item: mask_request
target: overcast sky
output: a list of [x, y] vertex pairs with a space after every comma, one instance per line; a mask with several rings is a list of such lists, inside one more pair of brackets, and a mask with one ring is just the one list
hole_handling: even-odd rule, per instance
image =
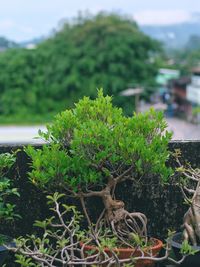
[[140, 24], [169, 24], [178, 23], [190, 20], [192, 16], [191, 13], [200, 12], [200, 0], [100, 0], [23, 0], [0, 0], [0, 36], [6, 36], [6, 37], [16, 41], [22, 41], [48, 34], [52, 29], [56, 27], [59, 21], [64, 18], [71, 18], [77, 15], [78, 11], [85, 11], [87, 10], [94, 14], [102, 10], [107, 11], [114, 11], [132, 16]]

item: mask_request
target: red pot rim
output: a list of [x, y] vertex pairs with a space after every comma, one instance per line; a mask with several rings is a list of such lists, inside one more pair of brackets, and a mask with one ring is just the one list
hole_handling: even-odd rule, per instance
[[[155, 243], [156, 244], [150, 247], [152, 251], [155, 251], [161, 249], [163, 246], [163, 242], [160, 240], [155, 238], [151, 238]], [[114, 248], [113, 251], [116, 252], [114, 251], [125, 252], [132, 252], [136, 250], [133, 248]], [[84, 248], [90, 250], [94, 250], [95, 248], [97, 249], [99, 248], [93, 245], [85, 245]], [[105, 252], [109, 252], [110, 250], [109, 248], [105, 248], [104, 250]], [[82, 247], [84, 243], [82, 242], [80, 242], [80, 244]], [[145, 252], [145, 249], [144, 250]]]

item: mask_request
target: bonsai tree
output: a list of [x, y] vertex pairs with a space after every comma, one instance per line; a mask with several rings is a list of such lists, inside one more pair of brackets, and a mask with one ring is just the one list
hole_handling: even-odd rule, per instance
[[32, 161], [31, 165], [32, 169], [29, 175], [33, 183], [48, 190], [62, 188], [67, 194], [80, 200], [90, 227], [92, 223], [88, 215], [85, 204], [86, 198], [97, 197], [101, 198], [104, 205], [104, 209], [96, 223], [96, 230], [101, 225], [102, 221], [111, 228], [118, 238], [128, 245], [131, 237], [130, 232], [143, 238], [147, 241], [147, 220], [145, 215], [140, 212], [130, 212], [125, 209], [125, 203], [115, 197], [115, 192], [116, 186], [121, 183], [130, 180], [135, 184], [146, 182], [150, 182], [153, 176], [157, 175], [162, 182], [166, 181], [171, 173], [171, 169], [167, 167], [165, 163], [169, 156], [168, 145], [171, 135], [166, 129], [166, 123], [163, 117], [162, 113], [152, 110], [143, 114], [135, 114], [131, 117], [124, 116], [121, 109], [113, 106], [111, 97], [103, 95], [103, 91], [99, 89], [97, 98], [93, 100], [87, 97], [85, 97], [77, 103], [73, 109], [67, 110], [57, 115], [53, 123], [47, 126], [48, 132], [39, 134], [48, 142], [40, 149], [36, 149], [30, 146], [26, 150], [27, 154], [31, 157]]

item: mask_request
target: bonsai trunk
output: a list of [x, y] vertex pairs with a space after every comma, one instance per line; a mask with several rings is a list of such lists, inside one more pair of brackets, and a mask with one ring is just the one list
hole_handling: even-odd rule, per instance
[[146, 228], [147, 220], [145, 215], [141, 213], [137, 212], [130, 213], [123, 207], [125, 206], [123, 201], [113, 199], [112, 195], [111, 194], [111, 190], [108, 186], [103, 190], [102, 195], [102, 199], [105, 207], [106, 213], [106, 220], [111, 226], [115, 234], [117, 234], [122, 240], [122, 238], [129, 239], [131, 238], [131, 233], [137, 234], [141, 237], [147, 237], [147, 232]]
[[[125, 174], [126, 174], [132, 170], [133, 166], [132, 166], [122, 174], [124, 175], [116, 177], [118, 178], [109, 177], [108, 182], [104, 189], [100, 191], [92, 191], [85, 193], [80, 191], [76, 196], [80, 198], [83, 208], [85, 214], [87, 218], [89, 224], [91, 224], [84, 202], [84, 197], [91, 197], [96, 196], [101, 198], [103, 202], [105, 209], [105, 214], [104, 218], [106, 222], [110, 225], [112, 229], [114, 234], [118, 236], [122, 240], [129, 245], [125, 240], [130, 239], [131, 237], [131, 233], [137, 234], [139, 236], [143, 238], [144, 237], [147, 242], [147, 218], [143, 213], [137, 212], [129, 213], [124, 207], [124, 202], [113, 198], [113, 194], [116, 184], [120, 182], [123, 178]], [[98, 229], [101, 220], [104, 212], [100, 216], [97, 222], [96, 229]]]
[[105, 189], [102, 195], [102, 199], [106, 210], [106, 216], [109, 222], [115, 221], [113, 222], [118, 222], [123, 219], [124, 219], [125, 213], [124, 207], [124, 203], [122, 201], [116, 200], [113, 199], [109, 189]]

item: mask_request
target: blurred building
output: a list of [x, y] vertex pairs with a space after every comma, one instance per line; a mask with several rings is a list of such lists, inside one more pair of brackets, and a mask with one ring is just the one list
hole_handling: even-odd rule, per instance
[[190, 85], [191, 79], [190, 77], [180, 77], [182, 78], [170, 80], [172, 81], [169, 82], [170, 93], [171, 92], [176, 115], [183, 117], [189, 118], [191, 116], [192, 108], [191, 102], [187, 99], [187, 87], [189, 83]]
[[167, 86], [169, 80], [173, 79], [177, 79], [180, 75], [180, 71], [178, 70], [173, 69], [161, 68], [161, 70], [160, 68], [157, 76], [156, 79], [157, 84], [161, 85], [162, 86]]
[[192, 104], [196, 105], [200, 105], [200, 68], [194, 68], [192, 71], [191, 82], [187, 86], [186, 94], [187, 100], [191, 102]]
[[200, 106], [200, 68], [193, 68], [191, 77], [182, 77], [178, 79], [173, 79], [169, 82], [169, 86], [171, 93], [173, 97], [173, 102], [176, 106], [176, 114], [179, 116], [184, 117], [189, 120], [191, 121], [195, 121], [198, 119], [197, 118], [193, 111], [199, 106]]
[[165, 110], [166, 110], [165, 114], [169, 117], [173, 117], [174, 115], [174, 108], [172, 94], [170, 90], [169, 89], [169, 83], [171, 80], [178, 79], [180, 76], [180, 71], [176, 69], [174, 69], [160, 68], [158, 74], [156, 78], [156, 81], [159, 86], [159, 95], [160, 99], [165, 106], [166, 106]]
[[192, 105], [192, 117], [195, 122], [199, 123], [200, 121], [200, 67], [196, 68], [195, 68], [192, 70], [191, 83], [187, 85], [186, 96], [188, 101], [190, 101]]

